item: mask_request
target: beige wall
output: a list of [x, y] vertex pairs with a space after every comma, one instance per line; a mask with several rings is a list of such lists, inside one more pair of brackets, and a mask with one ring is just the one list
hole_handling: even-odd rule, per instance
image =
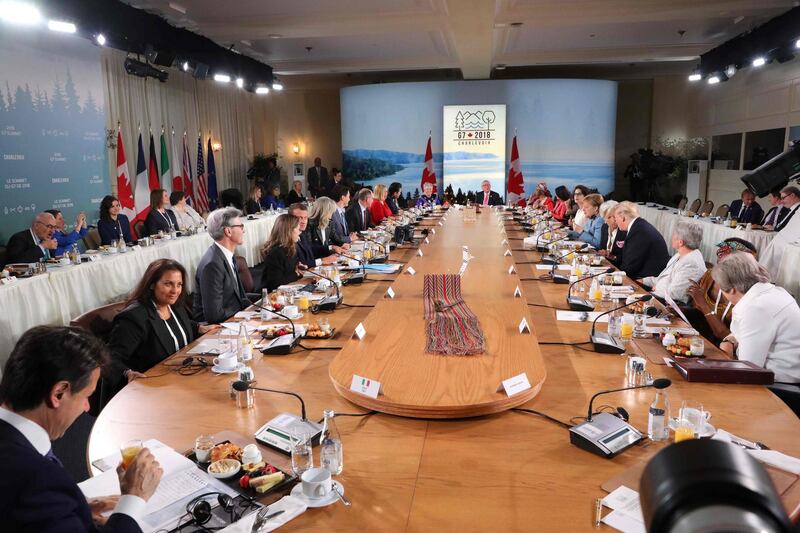
[[651, 79], [618, 81], [615, 148], [615, 196], [622, 198], [630, 198], [630, 192], [628, 180], [624, 178], [624, 173], [630, 162], [630, 155], [640, 148], [647, 147], [651, 133], [651, 115], [653, 104], [653, 83]]

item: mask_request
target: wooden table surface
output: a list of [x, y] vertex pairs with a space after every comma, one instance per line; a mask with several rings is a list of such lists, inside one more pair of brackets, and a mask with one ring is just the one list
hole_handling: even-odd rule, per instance
[[[526, 413], [507, 411], [487, 416], [448, 420], [418, 419], [382, 414], [362, 418], [342, 417], [335, 419], [344, 443], [344, 470], [339, 478], [354, 506], [347, 508], [339, 504], [308, 511], [290, 523], [295, 531], [575, 531], [593, 530], [594, 499], [604, 495], [601, 484], [649, 458], [667, 444], [645, 441], [609, 461], [570, 445], [568, 431], [546, 420]], [[255, 409], [238, 409], [227, 393], [232, 378], [205, 373], [189, 376], [171, 374], [132, 382], [108, 404], [95, 422], [87, 454], [91, 461], [113, 453], [122, 441], [133, 438], [156, 438], [181, 451], [190, 448], [197, 434], [233, 431], [248, 436], [279, 412], [298, 412], [294, 398], [257, 392]], [[712, 414], [711, 423], [742, 437], [757, 440], [789, 455], [800, 456], [800, 420], [778, 399], [762, 386], [687, 383], [667, 366], [647, 364], [654, 377], [668, 377], [674, 381], [668, 392], [674, 415], [684, 399], [701, 402]], [[523, 406], [536, 409], [563, 421], [585, 414], [590, 397], [597, 391], [625, 386], [625, 356], [589, 353], [573, 347], [541, 344], [539, 348], [547, 375], [540, 392]], [[258, 357], [253, 364], [258, 386], [296, 391], [305, 398], [310, 418], [319, 419], [325, 407], [344, 413], [364, 412], [337, 393], [328, 369], [337, 352], [313, 350], [282, 357]], [[535, 337], [540, 342], [580, 342], [588, 336], [588, 323], [556, 321], [554, 309], [529, 307]], [[339, 334], [330, 341], [302, 341], [307, 346], [345, 346], [359, 321], [370, 325], [372, 308], [340, 308], [327, 316]], [[609, 394], [597, 403], [627, 408], [634, 426], [645, 429], [652, 389]], [[566, 286], [536, 281], [521, 281], [526, 302], [563, 307]], [[381, 301], [390, 283], [373, 281], [344, 289], [345, 303], [368, 305]], [[542, 273], [526, 262], [540, 259], [537, 252], [513, 251], [520, 278], [533, 278]], [[633, 349], [655, 361], [665, 353], [655, 342], [637, 342]], [[796, 515], [800, 501], [800, 483], [796, 483], [783, 500]], [[518, 333], [484, 328], [490, 347], [496, 338]], [[409, 260], [415, 257], [416, 249], [393, 251], [392, 259]], [[476, 226], [497, 224], [494, 214], [483, 211]], [[266, 458], [285, 466], [287, 459], [264, 449]], [[378, 325], [392, 337], [392, 323]], [[160, 364], [148, 373], [155, 376], [165, 371]], [[509, 239], [524, 236], [508, 227]], [[523, 248], [520, 241], [511, 241], [512, 249]], [[466, 277], [479, 273], [470, 266]], [[446, 224], [460, 213], [451, 213]]]

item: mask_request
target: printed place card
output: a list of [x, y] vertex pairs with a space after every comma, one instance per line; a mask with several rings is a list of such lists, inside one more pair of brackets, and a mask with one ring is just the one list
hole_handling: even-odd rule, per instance
[[378, 381], [359, 376], [354, 374], [351, 383], [350, 390], [357, 393], [376, 399], [380, 393], [381, 389], [381, 385]]
[[530, 333], [530, 329], [526, 319], [523, 317], [518, 327], [519, 331], [521, 334], [526, 333]]
[[426, 244], [430, 244], [429, 238], [426, 237], [424, 240], [424, 241]]
[[389, 298], [393, 299], [395, 297], [395, 293], [391, 287], [389, 287], [386, 292], [386, 294]]
[[364, 323], [359, 323], [355, 329], [355, 335], [360, 339], [358, 340], [363, 340], [366, 334], [366, 330], [363, 324]]
[[509, 398], [514, 395], [529, 389], [532, 388], [525, 372], [502, 381], [501, 386], [498, 390], [504, 390]]
[[415, 275], [416, 272], [414, 268], [410, 266], [409, 266], [406, 271], [409, 275]]
[[423, 255], [423, 253], [421, 249], [418, 249], [417, 254], [420, 257], [424, 256]]
[[431, 228], [431, 230], [429, 230], [433, 233], [431, 234], [434, 234], [435, 236], [436, 232], [435, 228]]
[[522, 296], [520, 287], [518, 286], [516, 286], [513, 297], [514, 296], [515, 298], [519, 298]]
[[443, 223], [441, 221], [437, 224], [440, 226], [443, 226]]
[[504, 251], [504, 256], [511, 256], [512, 254], [510, 250], [511, 249], [506, 249], [505, 253]]
[[512, 274], [516, 273], [516, 271], [514, 266], [513, 264], [509, 267], [508, 274]]
[[501, 245], [506, 245], [508, 244], [508, 240], [506, 239], [505, 239], [501, 241]]

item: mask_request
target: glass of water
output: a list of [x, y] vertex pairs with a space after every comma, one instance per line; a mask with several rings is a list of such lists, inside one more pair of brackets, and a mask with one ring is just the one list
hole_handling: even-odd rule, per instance
[[313, 467], [313, 461], [312, 444], [310, 435], [301, 435], [293, 441], [291, 448], [291, 455], [292, 469], [294, 474], [298, 478], [307, 470]]

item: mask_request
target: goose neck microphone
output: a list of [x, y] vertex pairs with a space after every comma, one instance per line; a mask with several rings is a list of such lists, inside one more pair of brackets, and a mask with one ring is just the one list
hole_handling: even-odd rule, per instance
[[296, 335], [295, 326], [294, 321], [286, 315], [264, 306], [257, 304], [253, 304], [254, 307], [271, 312], [273, 314], [285, 319], [290, 323], [292, 331], [290, 338], [287, 341], [287, 335], [275, 338], [269, 345], [261, 350], [264, 355], [288, 355], [294, 347], [300, 342], [300, 336]]
[[567, 302], [571, 310], [582, 311], [594, 311], [594, 305], [590, 302], [588, 300], [572, 296], [571, 292], [574, 286], [578, 283], [598, 276], [612, 273], [615, 269], [610, 267], [603, 271], [580, 278], [570, 284], [567, 295]]
[[287, 391], [276, 390], [252, 386], [251, 384], [245, 381], [240, 380], [233, 382], [232, 387], [239, 392], [243, 392], [249, 389], [292, 396], [298, 399], [301, 405], [301, 418], [304, 422], [307, 420], [305, 403], [301, 396], [296, 393]]
[[[546, 231], [542, 231], [537, 237], [536, 244], [536, 249], [539, 251], [545, 251], [545, 246], [540, 244], [540, 240], [543, 235]], [[567, 239], [570, 236], [566, 235], [562, 237], [554, 240], [550, 240], [548, 244], [553, 244]], [[544, 263], [544, 257], [542, 261]]]
[[625, 348], [620, 341], [604, 332], [596, 333], [596, 325], [600, 317], [621, 309], [625, 308], [635, 303], [647, 301], [651, 300], [653, 295], [647, 294], [642, 296], [635, 301], [630, 303], [626, 303], [622, 305], [608, 310], [598, 315], [593, 321], [590, 335], [590, 339], [593, 345], [594, 351], [601, 353], [606, 353], [619, 354], [624, 353]]
[[346, 280], [342, 280], [342, 285], [355, 284], [359, 284], [363, 282], [366, 277], [365, 266], [365, 262], [357, 257], [347, 254], [340, 252], [338, 255], [358, 262], [361, 268], [361, 273], [350, 277]]
[[661, 378], [653, 380], [652, 384], [620, 388], [609, 390], [601, 391], [593, 395], [590, 400], [587, 413], [587, 421], [591, 422], [593, 413], [592, 407], [594, 399], [601, 395], [617, 392], [646, 388], [664, 389], [671, 385], [671, 380], [666, 378]]
[[331, 278], [309, 268], [305, 270], [313, 275], [330, 282], [335, 289], [336, 293], [335, 300], [331, 301], [329, 297], [324, 298], [315, 306], [318, 311], [323, 310], [323, 311], [334, 310], [339, 303], [341, 303], [342, 299], [338, 284]]

